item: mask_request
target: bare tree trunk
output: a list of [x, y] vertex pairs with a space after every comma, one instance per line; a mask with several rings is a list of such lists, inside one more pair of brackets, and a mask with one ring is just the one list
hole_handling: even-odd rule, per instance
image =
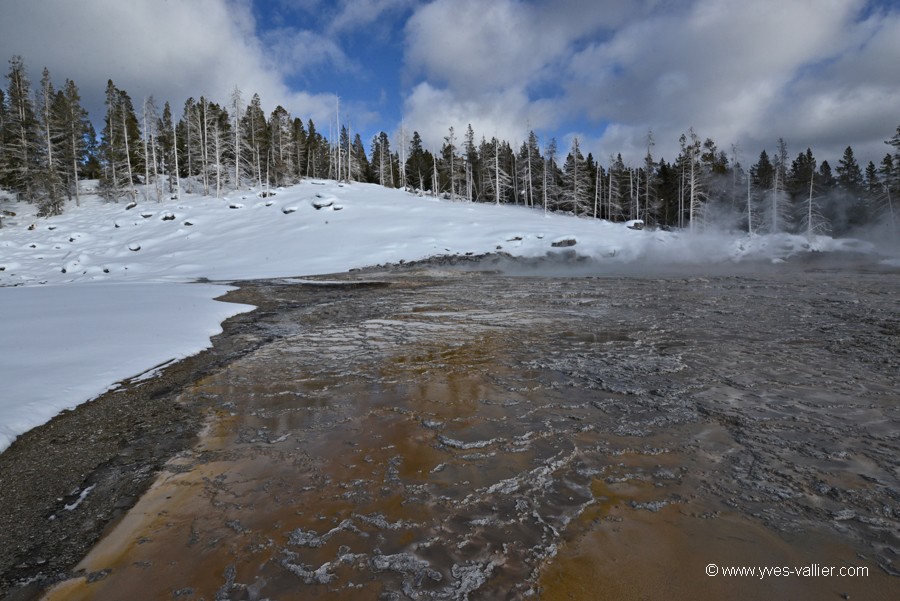
[[134, 182], [130, 157], [130, 152], [129, 148], [127, 131], [125, 117], [125, 112], [123, 109], [122, 114], [123, 133], [128, 176], [129, 184], [131, 188], [131, 192], [132, 200], [135, 200], [137, 195], [134, 186]]
[[173, 120], [172, 130], [173, 132], [173, 150], [175, 166], [175, 182], [176, 198], [180, 201], [180, 178], [178, 162], [177, 135], [177, 129], [174, 123], [174, 118]]
[[499, 156], [498, 143], [495, 137], [495, 140], [495, 183], [495, 204], [498, 205], [500, 204], [500, 188], [499, 165]]
[[[80, 207], [80, 195], [78, 173], [78, 169], [77, 152], [73, 152], [73, 171], [75, 194], [76, 202], [76, 206]], [[76, 143], [76, 137], [73, 124], [69, 126], [73, 128], [71, 134], [71, 143], [73, 149], [77, 148]]]
[[148, 188], [149, 182], [149, 161], [148, 134], [146, 114], [146, 100], [145, 98], [143, 121], [143, 154], [145, 165], [144, 196], [145, 201], [149, 200]]

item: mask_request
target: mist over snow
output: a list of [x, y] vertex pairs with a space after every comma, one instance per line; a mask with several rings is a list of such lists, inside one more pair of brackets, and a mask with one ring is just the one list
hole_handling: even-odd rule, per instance
[[722, 232], [691, 233], [628, 229], [625, 224], [553, 214], [537, 209], [446, 200], [368, 184], [308, 180], [264, 198], [252, 189], [220, 199], [184, 194], [180, 200], [141, 202], [130, 210], [127, 203], [106, 203], [93, 193], [83, 197], [83, 207], [69, 206], [63, 215], [38, 219], [33, 205], [0, 198], [0, 209], [16, 213], [4, 218], [0, 234], [0, 312], [6, 320], [0, 331], [0, 382], [0, 449], [4, 449], [21, 433], [111, 388], [115, 383], [207, 348], [225, 318], [251, 308], [212, 300], [229, 290], [225, 285], [191, 283], [201, 278], [219, 281], [328, 274], [371, 265], [421, 259], [437, 255], [502, 252], [521, 257], [555, 257], [563, 263], [574, 254], [591, 259], [596, 272], [640, 272], [651, 266], [734, 265], [750, 260], [780, 261], [808, 250], [871, 252], [872, 245], [858, 240], [808, 239], [788, 234], [753, 236]]

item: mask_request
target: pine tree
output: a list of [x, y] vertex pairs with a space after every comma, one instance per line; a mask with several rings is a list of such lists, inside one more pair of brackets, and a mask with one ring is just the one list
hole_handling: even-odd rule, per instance
[[176, 189], [176, 184], [178, 176], [176, 165], [175, 142], [175, 129], [170, 105], [168, 101], [164, 104], [162, 116], [157, 125], [158, 139], [161, 155], [163, 173], [167, 175], [168, 191], [169, 194], [174, 194]]
[[577, 137], [573, 137], [572, 144], [563, 168], [564, 194], [564, 207], [570, 210], [576, 215], [587, 211], [587, 203], [589, 183], [587, 166], [580, 149], [580, 145]]
[[[246, 154], [249, 160], [251, 171], [254, 175], [257, 186], [262, 186], [268, 153], [268, 128], [264, 113], [261, 107], [261, 101], [258, 94], [254, 94], [250, 104], [244, 112], [241, 130], [242, 137], [241, 152]], [[310, 137], [314, 136], [314, 129], [310, 120]], [[306, 175], [309, 175], [309, 170], [315, 167], [308, 163]], [[309, 152], [306, 159], [309, 160]]]
[[38, 92], [36, 105], [42, 141], [39, 154], [39, 168], [37, 172], [39, 185], [38, 190], [40, 201], [40, 212], [46, 215], [56, 215], [61, 214], [63, 208], [62, 185], [59, 141], [61, 128], [53, 110], [53, 104], [56, 94], [47, 68], [43, 68], [40, 86]]
[[90, 142], [93, 138], [93, 131], [87, 111], [81, 106], [81, 98], [77, 87], [73, 81], [67, 79], [63, 89], [57, 92], [53, 107], [55, 129], [60, 140], [59, 159], [63, 169], [66, 191], [70, 201], [74, 194], [77, 206], [80, 206], [80, 195], [78, 183], [81, 173], [81, 166], [87, 160], [90, 149]]
[[545, 159], [542, 171], [542, 203], [545, 214], [550, 210], [555, 210], [558, 196], [558, 175], [559, 169], [556, 163], [557, 147], [555, 138], [551, 138], [545, 153]]
[[383, 130], [378, 135], [374, 137], [372, 142], [370, 164], [377, 182], [381, 185], [387, 187], [395, 187], [393, 160], [388, 136]]
[[269, 131], [270, 135], [269, 142], [272, 160], [271, 168], [272, 183], [277, 186], [283, 186], [294, 182], [290, 178], [290, 174], [294, 172], [293, 162], [294, 158], [293, 139], [293, 124], [290, 114], [280, 104], [272, 113], [269, 120]]
[[108, 200], [116, 200], [126, 193], [134, 200], [136, 196], [134, 185], [134, 172], [135, 162], [132, 155], [136, 150], [135, 146], [140, 137], [137, 124], [130, 98], [125, 92], [116, 88], [111, 79], [107, 81], [106, 102], [107, 111], [101, 136], [101, 153], [103, 158], [104, 170], [100, 183], [101, 194]]
[[426, 152], [423, 146], [422, 140], [419, 132], [414, 130], [409, 146], [406, 170], [409, 183], [416, 190], [423, 191], [431, 188], [430, 174], [431, 166], [431, 157], [426, 157]]
[[38, 155], [40, 147], [40, 139], [39, 126], [31, 99], [30, 84], [22, 58], [14, 55], [10, 61], [10, 70], [7, 76], [9, 83], [7, 98], [8, 107], [5, 125], [7, 132], [4, 150], [4, 159], [7, 175], [6, 180], [11, 189], [29, 202], [34, 202], [36, 198], [35, 190], [38, 171]]
[[785, 187], [791, 204], [791, 210], [795, 218], [800, 219], [800, 233], [805, 231], [804, 224], [808, 223], [809, 209], [809, 196], [810, 181], [816, 173], [816, 161], [811, 150], [807, 148], [806, 152], [801, 152], [792, 162], [788, 173]]
[[355, 181], [367, 181], [371, 170], [365, 148], [361, 139], [360, 134], [356, 133], [350, 151], [351, 158], [350, 162], [351, 170], [351, 179]]
[[618, 221], [624, 218], [624, 211], [622, 205], [622, 189], [623, 179], [626, 173], [626, 169], [620, 153], [614, 158], [610, 156], [610, 163], [607, 176], [606, 193], [606, 209], [607, 219], [611, 221]]
[[475, 138], [474, 131], [470, 123], [468, 124], [466, 132], [464, 145], [465, 159], [466, 191], [467, 200], [471, 202], [480, 198], [480, 190], [478, 183], [480, 180], [481, 164], [477, 146], [475, 143]]
[[845, 190], [852, 193], [858, 192], [863, 183], [863, 177], [859, 165], [854, 156], [852, 147], [848, 146], [845, 150], [840, 160], [836, 169], [838, 185]]
[[456, 137], [454, 128], [450, 126], [448, 135], [444, 139], [444, 144], [441, 150], [441, 161], [443, 180], [446, 184], [444, 187], [450, 191], [450, 199], [455, 200], [457, 194], [457, 190], [464, 184], [465, 173], [460, 170], [461, 162], [458, 156], [456, 144]]
[[900, 196], [900, 125], [898, 125], [895, 135], [885, 143], [893, 148], [893, 154], [892, 158], [893, 166], [893, 177], [889, 179], [886, 179], [889, 188], [895, 196]]
[[7, 172], [8, 168], [6, 159], [7, 139], [7, 127], [8, 115], [5, 92], [0, 88], [0, 186], [7, 186]]
[[521, 162], [523, 166], [522, 170], [526, 200], [525, 204], [530, 207], [534, 207], [535, 203], [535, 197], [541, 198], [535, 191], [536, 184], [540, 182], [543, 169], [543, 159], [540, 152], [538, 140], [535, 132], [531, 129], [520, 153]]
[[758, 189], [763, 190], [771, 189], [774, 181], [774, 168], [768, 156], [767, 152], [764, 150], [760, 153], [758, 162], [750, 168], [750, 174], [753, 186]]
[[870, 211], [864, 195], [864, 187], [863, 174], [853, 152], [852, 147], [848, 146], [845, 150], [835, 170], [837, 174], [837, 185], [843, 196], [842, 203], [845, 209], [847, 226], [851, 228], [866, 224], [870, 218]]

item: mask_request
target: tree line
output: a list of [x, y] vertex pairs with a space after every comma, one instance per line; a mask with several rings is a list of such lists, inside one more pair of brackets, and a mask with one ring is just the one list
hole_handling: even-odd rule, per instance
[[46, 67], [39, 84], [33, 91], [21, 56], [11, 58], [6, 92], [0, 89], [0, 186], [37, 205], [42, 215], [61, 214], [67, 200], [80, 204], [78, 180], [99, 179], [99, 193], [108, 200], [162, 199], [188, 192], [218, 197], [234, 189], [258, 186], [266, 196], [272, 187], [289, 185], [310, 177], [367, 182], [468, 201], [518, 205], [612, 221], [641, 220], [650, 225], [696, 229], [714, 225], [754, 232], [832, 233], [839, 236], [858, 227], [886, 223], [896, 231], [895, 203], [900, 193], [900, 127], [886, 143], [890, 147], [880, 164], [861, 167], [849, 145], [834, 167], [805, 150], [791, 160], [784, 140], [779, 140], [772, 155], [765, 150], [746, 168], [735, 146], [727, 152], [690, 129], [680, 137], [679, 153], [672, 162], [653, 156], [653, 132], [647, 133], [645, 158], [636, 165], [626, 164], [619, 153], [603, 164], [589, 152], [586, 157], [576, 136], [563, 156], [553, 138], [542, 143], [532, 130], [517, 149], [506, 140], [478, 138], [470, 124], [461, 137], [451, 126], [439, 150], [426, 148], [418, 131], [408, 135], [402, 126], [393, 139], [383, 131], [372, 138], [368, 150], [349, 124], [341, 124], [336, 106], [335, 121], [327, 124], [337, 139], [329, 141], [310, 118], [305, 122], [279, 105], [267, 117], [257, 93], [247, 103], [237, 87], [224, 105], [203, 97], [187, 99], [177, 120], [168, 101], [160, 108], [152, 97], [145, 98], [137, 110], [128, 92], [108, 81], [102, 130], [98, 135], [71, 79], [57, 90]]

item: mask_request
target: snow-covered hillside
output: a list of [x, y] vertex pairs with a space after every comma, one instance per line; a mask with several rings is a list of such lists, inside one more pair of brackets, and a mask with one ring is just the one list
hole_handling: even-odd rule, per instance
[[220, 199], [188, 195], [161, 203], [105, 203], [93, 194], [83, 198], [82, 207], [69, 206], [64, 215], [38, 219], [31, 205], [0, 200], [0, 209], [17, 213], [3, 218], [0, 241], [0, 347], [0, 452], [19, 434], [139, 373], [171, 360], [188, 356], [208, 346], [224, 318], [250, 308], [212, 300], [226, 291], [225, 286], [189, 283], [202, 278], [219, 281], [335, 273], [362, 266], [448, 254], [483, 253], [501, 250], [517, 256], [536, 257], [552, 252], [575, 251], [605, 264], [730, 262], [751, 259], [779, 260], [802, 250], [868, 250], [864, 242], [818, 238], [811, 244], [802, 236], [744, 236], [720, 233], [703, 235], [631, 229], [622, 224], [543, 213], [535, 209], [447, 201], [367, 184], [307, 181], [263, 199], [253, 190]]

